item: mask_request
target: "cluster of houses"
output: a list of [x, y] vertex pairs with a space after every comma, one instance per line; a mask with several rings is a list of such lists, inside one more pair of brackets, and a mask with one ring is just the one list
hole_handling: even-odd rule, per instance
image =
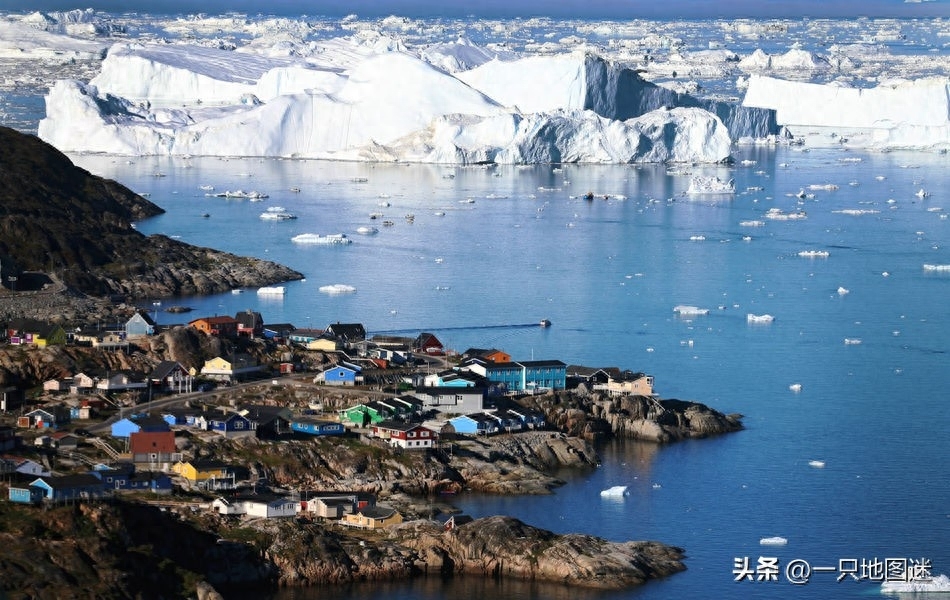
[[[111, 425], [111, 443], [96, 437], [79, 436], [62, 428], [74, 420], [90, 419], [107, 401], [111, 391], [145, 390], [177, 393], [192, 392], [197, 378], [232, 380], [261, 370], [252, 358], [238, 354], [208, 360], [198, 372], [173, 361], [163, 362], [147, 375], [118, 372], [96, 376], [80, 372], [68, 379], [43, 382], [46, 393], [68, 393], [79, 398], [68, 405], [47, 405], [18, 416], [17, 426], [45, 430], [35, 444], [59, 451], [72, 451], [81, 443], [95, 444], [113, 459], [113, 465], [97, 464], [87, 473], [63, 476], [52, 474], [39, 463], [10, 454], [17, 441], [13, 428], [0, 426], [0, 476], [14, 479], [9, 488], [9, 500], [22, 503], [57, 502], [105, 497], [123, 491], [170, 492], [174, 476], [182, 486], [218, 493], [230, 492], [214, 500], [210, 507], [220, 514], [259, 517], [306, 517], [335, 519], [351, 526], [373, 528], [401, 522], [398, 511], [376, 505], [374, 496], [359, 493], [299, 492], [290, 495], [234, 493], [248, 478], [247, 468], [207, 459], [187, 460], [180, 450], [176, 432], [206, 432], [230, 439], [251, 436], [269, 440], [343, 435], [350, 427], [395, 448], [420, 451], [438, 446], [444, 437], [454, 435], [491, 435], [546, 427], [544, 414], [524, 407], [509, 397], [583, 385], [613, 394], [653, 395], [653, 377], [628, 371], [569, 366], [558, 360], [518, 361], [502, 350], [471, 348], [458, 356], [454, 367], [433, 373], [411, 373], [403, 376], [407, 391], [401, 395], [355, 403], [339, 411], [335, 420], [320, 419], [310, 414], [297, 414], [287, 407], [253, 404], [236, 408], [196, 407], [169, 409], [121, 418]], [[289, 324], [265, 325], [259, 313], [248, 310], [233, 317], [203, 317], [187, 324], [211, 336], [273, 338], [310, 350], [339, 353], [338, 360], [313, 379], [323, 385], [355, 386], [363, 382], [363, 369], [410, 364], [416, 355], [437, 356], [449, 353], [434, 334], [423, 333], [414, 338], [376, 336], [368, 341], [362, 324], [334, 323], [322, 330], [298, 329]], [[140, 336], [154, 335], [157, 327], [147, 312], [137, 312], [122, 328], [107, 332], [64, 331], [56, 326], [23, 320], [12, 320], [6, 332], [8, 342], [41, 346], [74, 342], [99, 347], [118, 347]], [[15, 390], [0, 390], [0, 404], [15, 396]]]

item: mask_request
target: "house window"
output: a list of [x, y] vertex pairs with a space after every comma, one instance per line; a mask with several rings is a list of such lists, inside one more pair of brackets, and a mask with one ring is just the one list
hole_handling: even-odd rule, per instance
[[414, 431], [410, 431], [408, 434], [408, 437], [413, 438], [417, 435], [416, 434]]

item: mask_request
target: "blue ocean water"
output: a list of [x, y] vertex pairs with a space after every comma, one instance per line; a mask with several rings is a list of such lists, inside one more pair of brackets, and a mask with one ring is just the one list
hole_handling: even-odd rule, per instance
[[[491, 596], [509, 598], [861, 598], [878, 593], [877, 583], [816, 571], [807, 585], [792, 585], [781, 571], [778, 582], [734, 582], [735, 559], [777, 557], [781, 566], [800, 558], [815, 567], [839, 567], [840, 561], [894, 558], [928, 559], [935, 573], [949, 573], [950, 483], [940, 470], [948, 461], [948, 299], [950, 272], [923, 267], [950, 264], [948, 157], [943, 154], [739, 147], [734, 166], [697, 166], [674, 173], [661, 166], [468, 167], [263, 160], [72, 157], [80, 166], [147, 194], [168, 213], [137, 224], [140, 232], [173, 235], [187, 242], [274, 260], [306, 273], [306, 281], [288, 283], [282, 301], [245, 293], [144, 302], [163, 324], [254, 308], [268, 321], [318, 327], [357, 320], [372, 334], [434, 332], [450, 348], [500, 347], [519, 359], [560, 359], [566, 363], [627, 368], [653, 374], [660, 396], [693, 400], [745, 416], [746, 430], [732, 435], [665, 446], [616, 441], [601, 447], [602, 465], [594, 471], [564, 474], [569, 483], [548, 497], [503, 498], [462, 494], [455, 503], [472, 516], [506, 513], [552, 531], [592, 533], [614, 540], [654, 539], [686, 548], [688, 571], [624, 593], [591, 593], [523, 583], [437, 580], [280, 593], [277, 597], [423, 598]], [[735, 179], [737, 194], [724, 197], [686, 196], [691, 173]], [[346, 246], [299, 246], [289, 239], [307, 233], [346, 233], [354, 242]], [[208, 197], [200, 186], [267, 193], [262, 202]], [[276, 205], [299, 216], [284, 222], [263, 222], [258, 215]], [[598, 492], [613, 485], [629, 485], [630, 495], [619, 501], [603, 501]], [[355, 287], [355, 293], [330, 295], [319, 289], [336, 283]], [[708, 309], [706, 315], [676, 316], [678, 304]], [[807, 214], [803, 219], [770, 220], [768, 210]], [[195, 308], [188, 316], [162, 312], [173, 303]], [[786, 546], [761, 546], [761, 537], [787, 537]], [[749, 323], [746, 315], [773, 315], [772, 323]], [[377, 226], [376, 235], [358, 235], [359, 226]], [[536, 326], [542, 317], [553, 321], [550, 329]]]

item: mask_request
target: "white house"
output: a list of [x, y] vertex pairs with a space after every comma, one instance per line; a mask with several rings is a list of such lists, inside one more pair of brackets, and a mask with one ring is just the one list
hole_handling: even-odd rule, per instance
[[212, 502], [212, 508], [220, 514], [229, 515], [245, 515], [249, 517], [272, 518], [295, 517], [300, 506], [298, 502], [287, 497], [265, 494], [255, 494], [253, 495], [227, 498], [219, 497]]

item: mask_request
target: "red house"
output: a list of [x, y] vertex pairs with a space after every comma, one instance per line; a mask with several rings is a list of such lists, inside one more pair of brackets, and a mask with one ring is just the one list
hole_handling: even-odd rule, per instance
[[413, 346], [414, 350], [420, 352], [431, 355], [445, 355], [445, 350], [443, 344], [434, 334], [425, 332], [419, 335], [414, 341]]
[[147, 463], [151, 465], [170, 465], [181, 460], [181, 454], [177, 452], [175, 441], [175, 435], [173, 431], [142, 431], [130, 433], [130, 451], [133, 463]]
[[383, 421], [372, 426], [373, 436], [388, 440], [391, 446], [412, 449], [429, 448], [433, 446], [438, 436], [437, 432], [418, 424], [393, 421]]

